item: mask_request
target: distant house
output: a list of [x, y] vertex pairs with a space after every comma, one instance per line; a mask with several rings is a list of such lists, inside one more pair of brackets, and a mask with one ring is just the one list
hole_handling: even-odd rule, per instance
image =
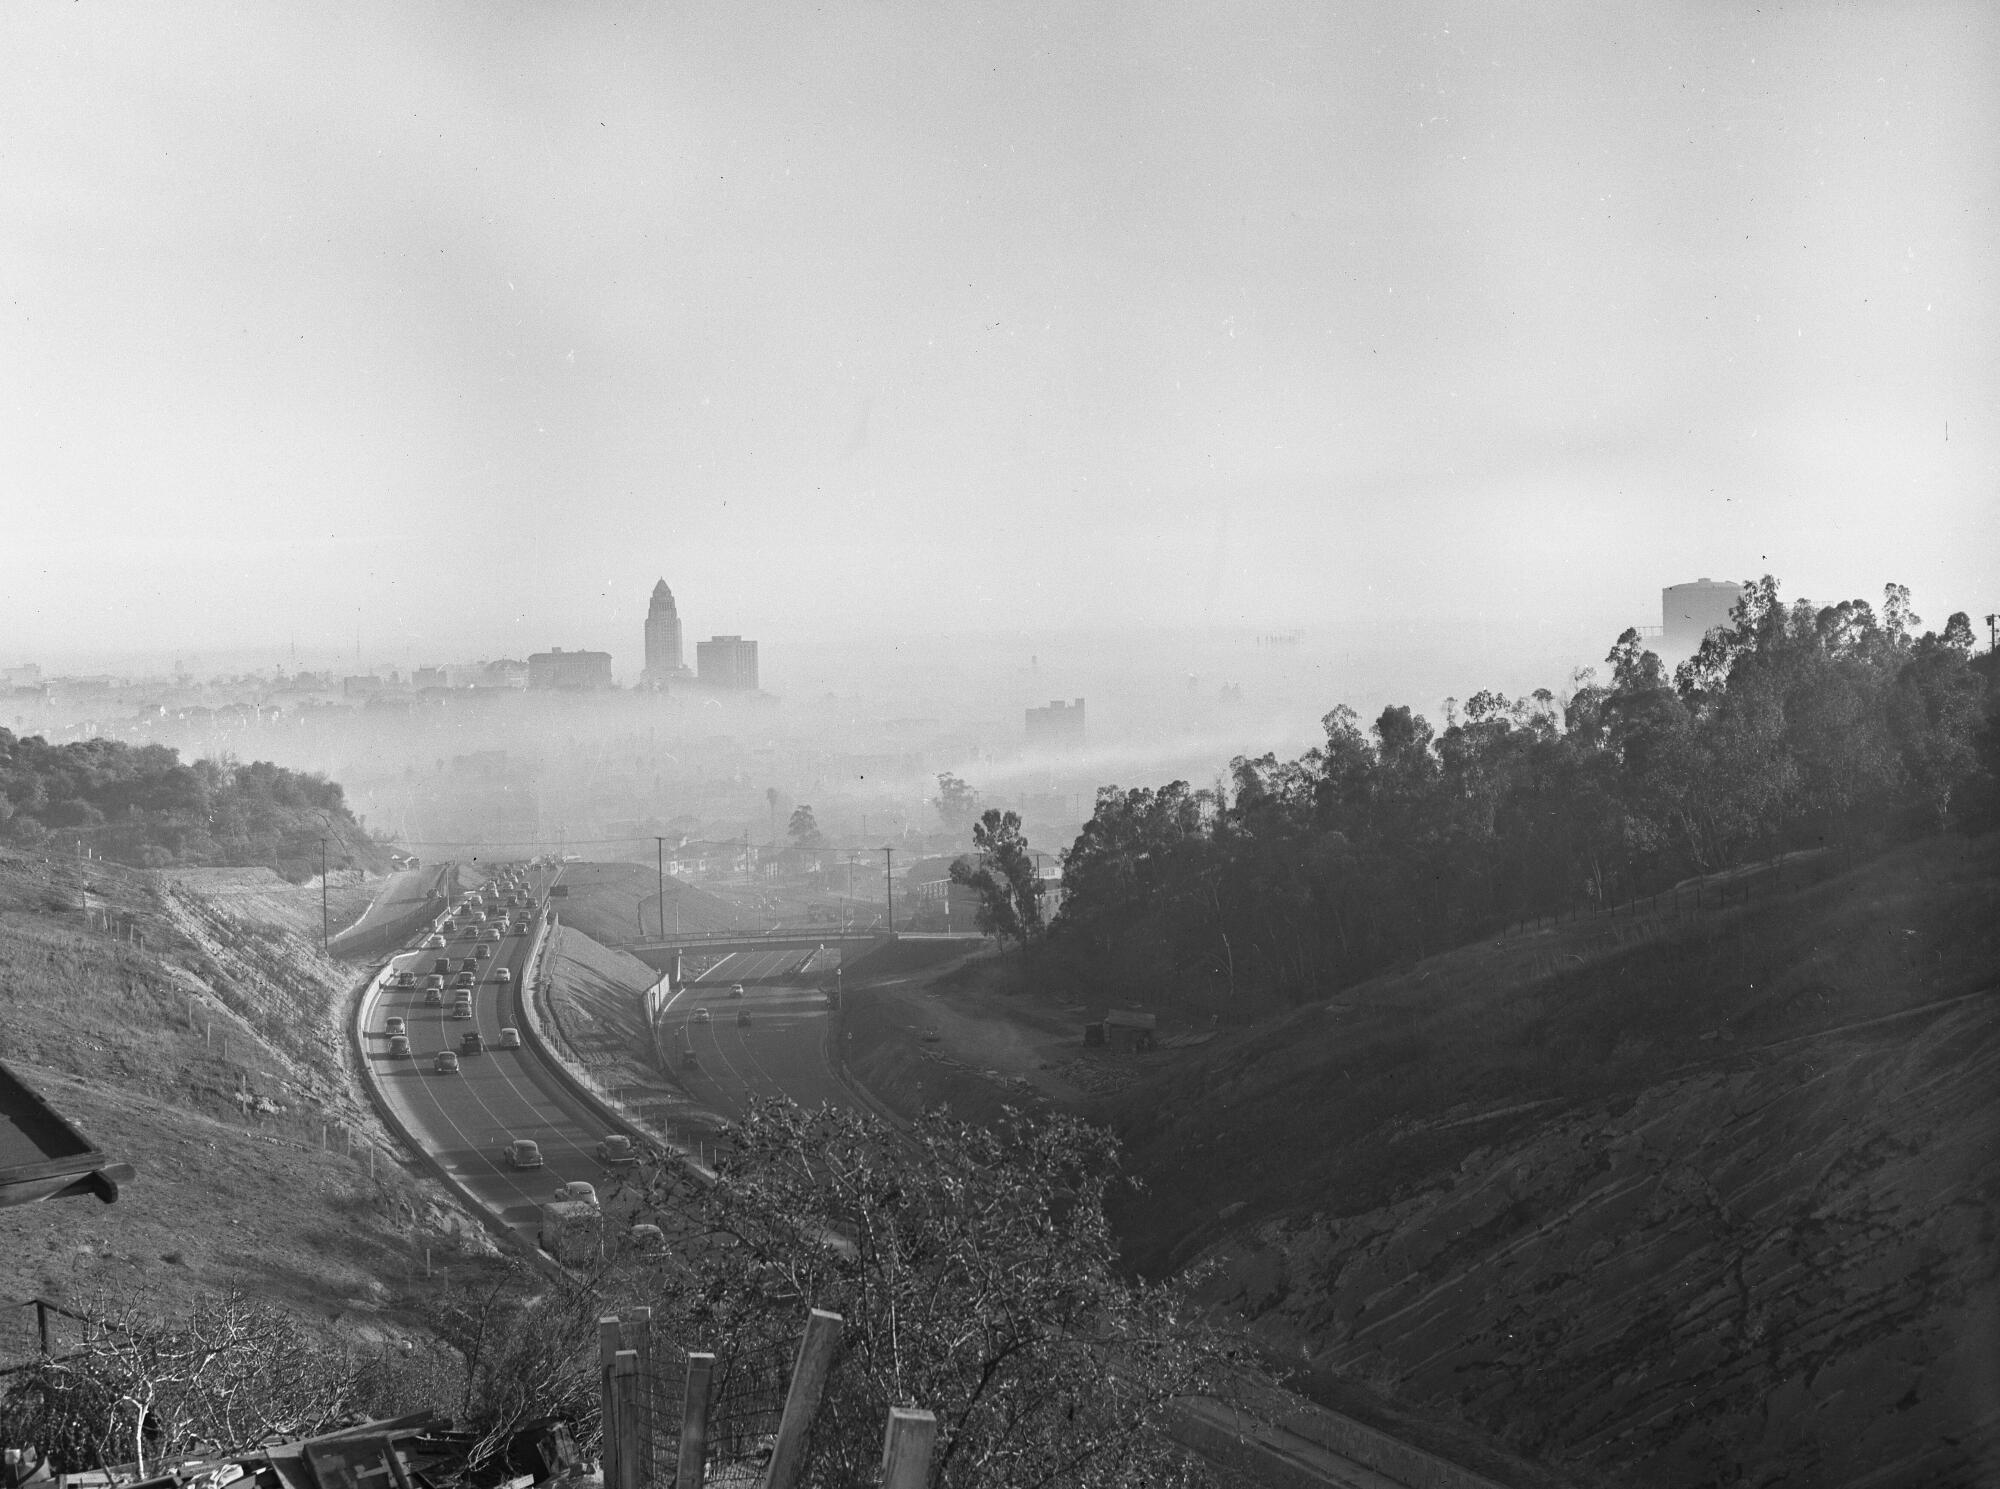
[[1111, 1009], [1099, 1019], [1085, 1025], [1084, 1036], [1086, 1045], [1137, 1052], [1153, 1049], [1157, 1042], [1157, 1015], [1144, 1011]]

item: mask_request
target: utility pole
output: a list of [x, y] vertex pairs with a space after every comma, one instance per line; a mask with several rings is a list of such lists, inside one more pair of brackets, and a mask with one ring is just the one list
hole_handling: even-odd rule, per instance
[[893, 848], [885, 846], [885, 882], [887, 893], [887, 927], [892, 933], [894, 929], [893, 864]]
[[330, 954], [330, 944], [327, 885], [328, 868], [327, 847], [328, 840], [323, 834], [319, 840], [322, 852], [322, 944], [323, 954]]
[[666, 939], [663, 858], [663, 837], [656, 836], [656, 876], [658, 885], [660, 933], [662, 939]]
[[1984, 618], [1989, 627], [1989, 653], [2000, 648], [2000, 612], [1989, 614]]

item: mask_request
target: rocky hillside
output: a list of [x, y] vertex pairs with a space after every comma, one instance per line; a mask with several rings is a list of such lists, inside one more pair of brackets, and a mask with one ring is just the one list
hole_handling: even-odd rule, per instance
[[1995, 1482], [2000, 1339], [2000, 856], [1992, 839], [1921, 844], [1804, 888], [1754, 887], [1748, 904], [1672, 921], [1592, 921], [1440, 958], [1254, 1033], [1221, 1041], [1121, 1099], [1116, 1114], [1151, 1190], [1123, 1216], [1137, 1256], [1155, 1267], [1204, 1259], [1210, 1296], [1247, 1316], [1271, 1347], [1322, 1379], [1358, 1382], [1412, 1407], [1453, 1414], [1515, 1447], [1600, 1482], [1874, 1486]]

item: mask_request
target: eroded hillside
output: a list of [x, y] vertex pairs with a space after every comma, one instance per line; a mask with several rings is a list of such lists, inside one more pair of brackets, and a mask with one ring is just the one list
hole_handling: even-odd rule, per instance
[[1121, 1100], [1116, 1113], [1151, 1189], [1123, 1216], [1137, 1255], [1155, 1267], [1205, 1257], [1209, 1295], [1243, 1313], [1279, 1353], [1427, 1410], [1450, 1412], [1530, 1454], [1629, 1483], [1914, 1484], [1991, 1482], [2000, 1361], [2000, 880], [1994, 844], [1944, 840], [1907, 849], [1801, 890], [1766, 882], [1747, 905], [1670, 922], [1598, 920], [1442, 957], [1205, 1052]]
[[214, 897], [141, 870], [0, 851], [0, 1016], [6, 1060], [109, 1152], [139, 1170], [115, 1206], [70, 1201], [5, 1212], [0, 1296], [15, 1302], [35, 1296], [81, 1304], [120, 1300], [168, 1312], [231, 1287], [376, 1332], [395, 1295], [421, 1276], [424, 1241], [454, 1232], [457, 1223], [389, 1158], [393, 1145], [351, 1093], [339, 1018], [354, 970], [321, 958], [311, 937], [239, 896]]

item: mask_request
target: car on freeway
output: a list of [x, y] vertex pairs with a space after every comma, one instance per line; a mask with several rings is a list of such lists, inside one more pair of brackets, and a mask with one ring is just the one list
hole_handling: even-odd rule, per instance
[[425, 977], [423, 985], [425, 989], [443, 988], [443, 972], [435, 971]]
[[492, 952], [491, 946], [481, 942], [474, 950], [472, 961], [483, 962], [490, 959]]
[[478, 958], [476, 948], [474, 952], [456, 961], [454, 970], [460, 973], [477, 972]]
[[537, 1169], [544, 1166], [544, 1159], [537, 1142], [530, 1139], [515, 1139], [509, 1143], [505, 1151], [506, 1164], [515, 1169]]
[[568, 1181], [558, 1186], [553, 1197], [557, 1203], [572, 1202], [582, 1202], [593, 1206], [599, 1203], [595, 1188], [592, 1184], [584, 1181]]
[[439, 957], [434, 959], [431, 965], [431, 973], [440, 975], [447, 974], [454, 970], [451, 957]]
[[391, 1036], [407, 1034], [406, 1017], [392, 1015], [386, 1019], [384, 1033]]
[[728, 996], [733, 999], [745, 997], [745, 992], [744, 985], [739, 982], [731, 985]]
[[410, 1056], [411, 1050], [410, 1042], [407, 1035], [399, 1034], [391, 1037], [389, 1041], [388, 1052], [389, 1056], [393, 1058]]
[[659, 1225], [643, 1222], [632, 1226], [628, 1234], [628, 1245], [642, 1255], [664, 1255], [667, 1251], [667, 1243]]
[[740, 1026], [747, 1026], [751, 1024], [752, 1020], [751, 1012], [746, 1008], [738, 1011], [736, 1018], [736, 1023]]
[[427, 986], [424, 991], [424, 1002], [426, 1006], [441, 1006], [444, 1000], [441, 980], [437, 985]]
[[467, 1055], [478, 1054], [485, 1052], [485, 1045], [483, 1035], [477, 1030], [467, 1031], [461, 1036], [460, 1045], [460, 1052]]
[[490, 942], [497, 942], [502, 939], [502, 933], [500, 927], [494, 926], [486, 929], [483, 933], [483, 939]]
[[638, 1160], [638, 1153], [630, 1137], [621, 1133], [612, 1133], [603, 1138], [597, 1146], [597, 1156], [606, 1167], [615, 1169], [635, 1166]]
[[412, 988], [416, 985], [414, 972], [409, 969], [400, 969], [394, 974], [393, 986], [400, 989]]
[[521, 1037], [518, 1028], [509, 1026], [501, 1028], [499, 1036], [499, 1049], [521, 1049]]
[[446, 943], [442, 934], [434, 932], [425, 937], [422, 943], [423, 949], [429, 949], [443, 947]]
[[512, 976], [511, 969], [503, 965], [496, 968], [493, 975], [493, 980], [499, 983], [508, 984], [512, 983]]
[[454, 988], [464, 988], [469, 989], [476, 985], [476, 973], [471, 970], [463, 970], [454, 975], [453, 982]]
[[473, 1006], [470, 998], [458, 1000], [453, 1006], [451, 1016], [454, 1020], [465, 1021], [470, 1020], [474, 1017]]
[[692, 1021], [699, 1023], [707, 1023], [712, 1021], [712, 1011], [704, 1006], [695, 1010]]
[[458, 1055], [454, 1052], [449, 1050], [439, 1051], [434, 1060], [433, 1064], [435, 1073], [458, 1073], [460, 1068]]

